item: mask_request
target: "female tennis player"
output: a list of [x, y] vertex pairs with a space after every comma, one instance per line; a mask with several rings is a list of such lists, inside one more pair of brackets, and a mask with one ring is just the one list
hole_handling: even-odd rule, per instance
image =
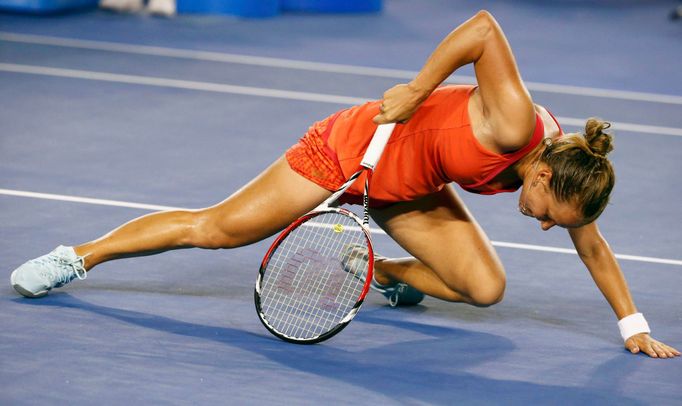
[[[606, 156], [611, 150], [612, 137], [604, 131], [610, 125], [595, 119], [588, 120], [584, 133], [565, 134], [546, 108], [534, 104], [519, 74], [512, 52], [499, 25], [488, 12], [482, 11], [455, 29], [441, 42], [413, 81], [389, 89], [382, 100], [347, 109], [314, 124], [300, 141], [256, 178], [218, 205], [198, 210], [157, 212], [134, 220], [97, 239], [74, 247], [59, 247], [49, 254], [27, 262], [12, 273], [11, 283], [21, 295], [36, 298], [77, 278], [84, 279], [88, 270], [103, 262], [124, 257], [147, 255], [177, 248], [197, 247], [211, 249], [239, 247], [267, 238], [322, 202], [355, 171], [378, 123], [399, 122], [375, 172], [371, 186], [372, 218], [413, 257], [402, 259], [376, 258], [374, 287], [395, 304], [416, 304], [425, 294], [448, 301], [464, 302], [477, 306], [490, 306], [502, 300], [505, 288], [505, 271], [488, 238], [450, 185], [453, 181], [469, 192], [488, 194], [514, 191], [520, 188], [519, 209], [522, 214], [536, 218], [544, 231], [556, 226], [566, 228], [580, 257], [617, 316], [626, 348], [633, 353], [643, 352], [652, 357], [667, 358], [681, 355], [677, 350], [652, 338], [644, 317], [638, 312], [616, 260], [595, 221], [607, 204], [614, 182], [614, 172]], [[473, 62], [478, 86], [438, 86], [459, 67]], [[363, 195], [360, 181], [342, 197], [351, 204]]]

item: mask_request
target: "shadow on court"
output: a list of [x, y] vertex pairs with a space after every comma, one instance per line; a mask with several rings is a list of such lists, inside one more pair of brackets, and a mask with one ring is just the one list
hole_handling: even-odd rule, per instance
[[[65, 293], [57, 293], [39, 300], [11, 299], [18, 304], [41, 307], [71, 308], [116, 320], [135, 327], [197, 339], [187, 351], [173, 351], [167, 355], [169, 365], [204, 363], [217, 368], [230, 368], [230, 361], [234, 352], [246, 351], [279, 364], [283, 368], [263, 370], [261, 379], [266, 380], [273, 374], [300, 371], [368, 390], [402, 403], [424, 402], [434, 404], [479, 404], [482, 398], [491, 403], [579, 404], [594, 403], [642, 404], [616, 392], [618, 386], [611, 386], [614, 381], [614, 373], [625, 364], [636, 362], [633, 358], [620, 357], [601, 366], [595, 373], [590, 387], [565, 387], [491, 378], [464, 371], [490, 360], [497, 360], [515, 349], [510, 339], [491, 334], [379, 317], [385, 309], [369, 309], [358, 316], [357, 322], [370, 333], [374, 327], [386, 326], [408, 330], [426, 338], [375, 345], [372, 349], [356, 352], [338, 348], [333, 339], [325, 344], [302, 346], [285, 343], [265, 334], [256, 334], [237, 328], [202, 325], [144, 312], [119, 309], [90, 303]], [[145, 389], [144, 371], [129, 370], [130, 375], [126, 381], [138, 385], [140, 391]], [[201, 340], [220, 344], [219, 351], [207, 354], [207, 350], [201, 350]], [[127, 337], [111, 337], [103, 330], [97, 340], [125, 340]], [[64, 374], [76, 373], [77, 366], [64, 365]], [[177, 373], [177, 385], [183, 385], [183, 373]], [[314, 391], [315, 382], [310, 382], [313, 387], [300, 390]], [[599, 378], [608, 370], [607, 378]]]

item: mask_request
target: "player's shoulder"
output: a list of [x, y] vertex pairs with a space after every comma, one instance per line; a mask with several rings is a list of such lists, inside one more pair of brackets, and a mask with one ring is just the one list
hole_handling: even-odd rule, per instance
[[[535, 132], [541, 130], [536, 126], [544, 124], [544, 121], [536, 110], [533, 104], [528, 107], [520, 107], [511, 115], [494, 118], [490, 120], [491, 127], [495, 136], [495, 142], [500, 151], [507, 153], [517, 151], [525, 147], [531, 140], [535, 134]], [[539, 125], [537, 118], [541, 118]]]

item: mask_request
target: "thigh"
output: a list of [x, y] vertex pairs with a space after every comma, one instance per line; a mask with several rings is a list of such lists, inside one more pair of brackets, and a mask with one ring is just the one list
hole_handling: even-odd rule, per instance
[[442, 191], [414, 201], [398, 203], [385, 209], [372, 211], [372, 217], [397, 243], [412, 255], [434, 271], [443, 282], [453, 290], [471, 297], [475, 293], [479, 293], [484, 289], [504, 289], [505, 273], [498, 256], [486, 235], [451, 186], [446, 186]]
[[223, 238], [223, 246], [235, 246], [248, 244], [265, 238], [281, 230], [302, 215], [313, 209], [330, 196], [331, 192], [305, 178], [290, 168], [283, 156], [253, 180], [222, 202], [203, 211], [207, 222], [211, 223], [209, 228], [213, 228], [222, 235], [216, 238]]

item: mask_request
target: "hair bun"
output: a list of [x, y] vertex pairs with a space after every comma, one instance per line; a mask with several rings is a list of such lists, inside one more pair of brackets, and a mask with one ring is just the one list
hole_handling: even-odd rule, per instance
[[611, 127], [611, 123], [594, 118], [589, 118], [586, 124], [584, 135], [592, 153], [599, 156], [604, 157], [613, 150], [613, 138], [611, 134], [603, 132], [607, 129]]

